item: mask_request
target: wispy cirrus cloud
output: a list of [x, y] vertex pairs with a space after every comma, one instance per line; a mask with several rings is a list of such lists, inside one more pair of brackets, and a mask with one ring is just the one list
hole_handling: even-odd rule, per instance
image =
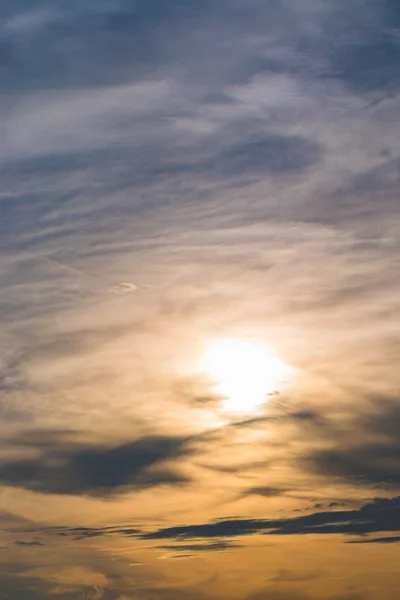
[[[308, 533], [331, 540], [374, 543], [374, 552], [398, 540], [398, 500], [382, 498], [398, 492], [398, 306], [399, 218], [397, 189], [399, 180], [399, 11], [396, 1], [250, 0], [181, 1], [141, 0], [46, 2], [27, 0], [0, 5], [0, 72], [1, 78], [0, 311], [4, 322], [0, 344], [0, 477], [7, 511], [0, 517], [7, 527], [6, 552], [26, 557], [22, 570], [7, 563], [2, 570], [0, 588], [17, 600], [46, 597], [163, 600], [182, 597], [205, 599], [224, 593], [243, 598], [312, 599], [326, 592], [303, 579], [302, 554], [295, 554], [300, 573], [286, 564], [274, 567], [267, 582], [249, 576], [246, 589], [232, 583], [218, 561], [250, 552], [238, 537], [274, 533], [292, 547]], [[262, 337], [300, 374], [290, 392], [267, 397], [262, 414], [239, 417], [222, 414], [221, 399], [212, 394], [209, 380], [195, 368], [205, 340], [228, 335]], [[85, 549], [104, 540], [116, 544], [132, 542], [148, 546], [168, 540], [159, 551], [195, 556], [190, 581], [179, 587], [174, 563], [167, 565], [175, 580], [169, 581], [162, 562], [147, 580], [136, 573], [133, 585], [130, 565], [78, 555], [84, 570], [76, 570], [65, 541]], [[363, 591], [345, 590], [347, 557], [338, 567], [338, 587], [329, 585], [330, 600], [363, 599]], [[386, 570], [384, 592], [375, 580], [368, 580], [367, 600], [375, 588], [390, 596], [395, 586]], [[354, 566], [359, 546], [351, 543], [343, 551]], [[52, 527], [57, 539], [53, 557], [47, 537]], [[215, 564], [222, 582], [211, 578]], [[278, 554], [263, 561], [269, 567]]]

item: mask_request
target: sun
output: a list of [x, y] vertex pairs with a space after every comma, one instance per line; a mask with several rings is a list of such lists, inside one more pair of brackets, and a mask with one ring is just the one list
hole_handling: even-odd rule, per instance
[[223, 397], [223, 409], [228, 412], [239, 413], [254, 413], [266, 402], [268, 395], [277, 390], [290, 376], [292, 371], [291, 367], [275, 355], [268, 347], [248, 340], [237, 338], [224, 338], [210, 342], [202, 358], [201, 363], [202, 368], [214, 382], [214, 391]]

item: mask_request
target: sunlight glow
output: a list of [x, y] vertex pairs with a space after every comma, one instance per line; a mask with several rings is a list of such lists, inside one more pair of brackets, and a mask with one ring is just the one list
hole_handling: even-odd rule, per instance
[[278, 358], [268, 347], [247, 340], [236, 338], [223, 338], [210, 343], [202, 359], [202, 367], [215, 383], [214, 391], [224, 398], [223, 409], [228, 412], [241, 413], [254, 413], [267, 401], [268, 395], [272, 393], [290, 377], [292, 371], [291, 367]]

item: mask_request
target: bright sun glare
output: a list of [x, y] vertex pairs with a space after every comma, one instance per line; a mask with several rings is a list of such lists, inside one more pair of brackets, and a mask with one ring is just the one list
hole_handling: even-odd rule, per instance
[[236, 338], [225, 338], [210, 343], [202, 359], [202, 367], [216, 384], [214, 390], [224, 398], [223, 409], [229, 412], [244, 413], [254, 413], [266, 400], [268, 395], [275, 391], [290, 375], [292, 369], [265, 346], [242, 339]]

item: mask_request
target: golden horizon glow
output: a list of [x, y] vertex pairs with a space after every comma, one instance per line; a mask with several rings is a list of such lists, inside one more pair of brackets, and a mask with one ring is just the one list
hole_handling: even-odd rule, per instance
[[228, 412], [237, 413], [255, 413], [267, 400], [268, 394], [273, 393], [291, 374], [292, 368], [279, 358], [265, 345], [239, 338], [223, 338], [211, 342], [203, 356], [201, 363], [202, 368], [211, 378], [215, 384], [214, 391], [224, 398], [223, 409]]

